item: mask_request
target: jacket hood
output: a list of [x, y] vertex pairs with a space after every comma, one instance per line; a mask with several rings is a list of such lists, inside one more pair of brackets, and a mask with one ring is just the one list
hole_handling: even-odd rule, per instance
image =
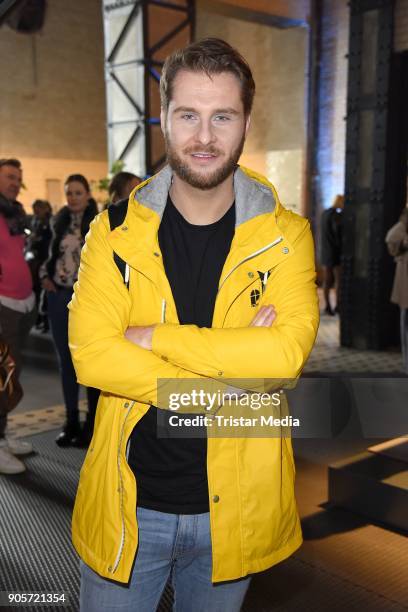
[[[238, 166], [234, 173], [234, 184], [236, 215], [236, 227], [249, 220], [259, 215], [273, 212], [278, 204], [277, 195], [272, 185], [263, 177], [249, 170]], [[173, 172], [168, 164], [160, 172], [137, 187], [131, 197], [137, 202], [155, 211], [161, 217], [167, 202], [168, 194], [172, 181]]]

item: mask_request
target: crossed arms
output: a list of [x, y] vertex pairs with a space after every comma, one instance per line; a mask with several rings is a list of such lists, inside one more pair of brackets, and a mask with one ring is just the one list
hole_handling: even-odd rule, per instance
[[294, 378], [299, 375], [313, 345], [318, 325], [318, 312], [315, 279], [313, 242], [306, 221], [294, 242], [294, 254], [272, 270], [264, 297], [264, 302], [275, 306], [259, 310], [249, 327], [233, 328], [199, 328], [194, 325], [159, 324], [141, 328], [129, 327], [131, 299], [112, 257], [112, 250], [107, 240], [110, 230], [106, 214], [101, 214], [92, 223], [82, 254], [78, 281], [70, 308], [69, 329], [70, 349], [79, 382], [119, 396], [157, 405], [157, 379], [215, 378], [221, 375], [226, 378]]

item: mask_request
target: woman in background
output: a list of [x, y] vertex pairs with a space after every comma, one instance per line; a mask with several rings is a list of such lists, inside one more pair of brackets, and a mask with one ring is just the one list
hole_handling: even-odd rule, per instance
[[66, 412], [66, 422], [63, 430], [56, 439], [56, 443], [62, 447], [71, 446], [87, 446], [92, 436], [94, 420], [99, 393], [97, 389], [87, 388], [88, 410], [86, 421], [83, 429], [80, 428], [78, 404], [79, 388], [68, 345], [68, 307], [73, 291], [73, 286], [77, 279], [81, 251], [90, 223], [98, 212], [95, 201], [91, 197], [89, 183], [82, 174], [69, 175], [65, 183], [65, 191], [67, 203], [55, 216], [52, 228], [53, 236], [51, 241], [48, 259], [42, 267], [41, 273], [42, 287], [47, 291], [48, 313], [52, 334], [58, 357]]
[[[331, 207], [323, 212], [321, 216], [321, 251], [320, 262], [323, 268], [323, 291], [325, 306], [324, 312], [329, 315], [332, 316], [339, 312], [340, 300], [340, 278], [342, 246], [342, 216], [344, 205], [344, 196], [338, 194], [335, 198]], [[330, 291], [334, 286], [336, 301], [334, 308], [330, 301]]]

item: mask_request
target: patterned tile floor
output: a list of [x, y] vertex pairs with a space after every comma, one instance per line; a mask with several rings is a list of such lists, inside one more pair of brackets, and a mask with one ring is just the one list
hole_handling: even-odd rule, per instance
[[304, 370], [305, 373], [322, 372], [336, 372], [361, 373], [365, 372], [378, 373], [398, 373], [403, 374], [402, 365], [401, 352], [396, 350], [392, 351], [361, 351], [356, 349], [343, 347], [339, 346], [339, 318], [322, 314], [321, 317], [317, 340]]
[[[12, 412], [8, 418], [8, 433], [10, 437], [23, 437], [51, 430], [57, 430], [63, 426], [65, 414], [65, 408], [63, 404], [53, 406], [14, 414]], [[82, 420], [84, 420], [86, 409], [86, 400], [80, 401], [80, 413], [82, 416]]]

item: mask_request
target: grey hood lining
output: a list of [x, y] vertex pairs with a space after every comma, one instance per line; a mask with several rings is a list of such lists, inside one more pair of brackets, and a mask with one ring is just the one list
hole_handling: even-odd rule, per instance
[[[259, 215], [273, 212], [276, 204], [273, 192], [270, 188], [255, 180], [250, 178], [238, 167], [234, 174], [234, 183], [236, 214], [236, 227], [249, 220]], [[136, 192], [135, 199], [143, 205], [155, 211], [161, 218], [165, 208], [172, 179], [172, 169], [167, 165], [146, 185]]]

